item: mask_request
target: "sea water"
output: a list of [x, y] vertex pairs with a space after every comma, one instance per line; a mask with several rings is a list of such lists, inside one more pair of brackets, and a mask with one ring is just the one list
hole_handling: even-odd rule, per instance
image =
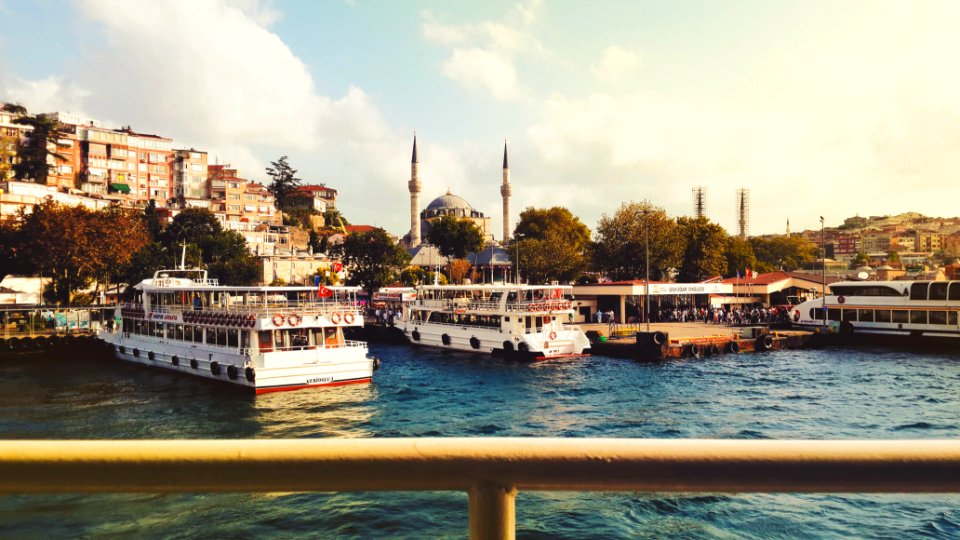
[[[531, 363], [397, 345], [371, 345], [371, 353], [383, 360], [372, 384], [251, 396], [206, 381], [96, 357], [22, 355], [0, 358], [0, 439], [320, 438], [339, 437], [628, 437], [635, 438], [868, 439], [956, 438], [960, 432], [960, 356], [858, 348], [785, 351], [652, 363], [602, 357]], [[466, 494], [446, 492], [385, 492], [375, 493], [108, 495], [44, 495], [0, 496], [0, 538], [358, 538], [387, 537], [406, 538], [465, 537], [468, 525]], [[919, 538], [960, 536], [960, 495], [694, 495], [626, 493], [520, 493], [517, 498], [517, 531], [520, 538]]]

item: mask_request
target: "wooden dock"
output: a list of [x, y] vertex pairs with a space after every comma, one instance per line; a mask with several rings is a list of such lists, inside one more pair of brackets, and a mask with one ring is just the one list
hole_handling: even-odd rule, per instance
[[740, 327], [699, 323], [659, 323], [650, 325], [650, 330], [646, 331], [646, 325], [623, 325], [589, 324], [581, 326], [591, 339], [593, 353], [607, 356], [645, 360], [674, 359], [686, 358], [695, 359], [721, 355], [810, 347], [814, 334], [807, 331], [772, 329], [766, 326], [754, 326]]
[[55, 349], [75, 349], [82, 346], [95, 346], [96, 342], [94, 338], [97, 329], [108, 319], [112, 318], [113, 306], [57, 307], [36, 306], [27, 308], [14, 308], [0, 309], [0, 354], [11, 353], [27, 353]]

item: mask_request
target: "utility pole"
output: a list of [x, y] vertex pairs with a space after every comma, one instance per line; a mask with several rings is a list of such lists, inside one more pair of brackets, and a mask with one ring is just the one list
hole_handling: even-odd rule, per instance
[[650, 282], [649, 277], [649, 238], [648, 229], [649, 231], [648, 221], [649, 209], [644, 209], [643, 213], [644, 217], [645, 254], [645, 286], [644, 291], [645, 295], [644, 302], [645, 317], [646, 323], [646, 332], [650, 331], [649, 291], [649, 286]]
[[825, 247], [824, 224], [824, 217], [820, 215], [821, 229], [821, 252], [822, 274], [822, 285], [821, 287], [823, 327], [825, 331], [827, 322], [826, 298], [825, 291], [825, 278], [826, 274], [825, 265]]

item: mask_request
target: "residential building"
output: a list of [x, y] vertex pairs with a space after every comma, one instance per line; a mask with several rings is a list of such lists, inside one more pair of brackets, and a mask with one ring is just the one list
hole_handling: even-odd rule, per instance
[[310, 185], [303, 185], [298, 187], [296, 191], [287, 201], [286, 208], [291, 209], [303, 209], [312, 210], [322, 214], [327, 212], [328, 202], [331, 198], [329, 192], [333, 192], [332, 198], [335, 200], [336, 196], [336, 191], [324, 186]]
[[173, 197], [177, 199], [178, 207], [195, 206], [186, 201], [206, 200], [210, 198], [208, 178], [208, 157], [207, 152], [192, 149], [178, 149], [173, 151], [173, 182], [174, 190]]
[[862, 244], [861, 237], [856, 234], [838, 234], [834, 239], [834, 255], [837, 260], [848, 260], [852, 258], [862, 249]]
[[940, 251], [943, 247], [943, 239], [944, 235], [938, 232], [930, 231], [922, 231], [918, 230], [915, 234], [915, 250], [921, 252], [933, 252]]
[[862, 237], [862, 250], [869, 253], [878, 252], [886, 253], [890, 251], [891, 239], [891, 235], [888, 231], [872, 229], [863, 232]]
[[17, 154], [18, 148], [26, 136], [31, 127], [12, 123], [14, 120], [22, 115], [6, 111], [2, 108], [5, 104], [0, 103], [0, 181], [12, 179], [14, 174], [13, 166], [17, 161]]

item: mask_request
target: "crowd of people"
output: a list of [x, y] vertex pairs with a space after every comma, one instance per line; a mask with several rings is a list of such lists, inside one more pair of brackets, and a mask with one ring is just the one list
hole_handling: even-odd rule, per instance
[[788, 321], [789, 313], [784, 309], [775, 307], [751, 306], [723, 308], [694, 307], [665, 309], [651, 314], [651, 320], [655, 322], [701, 322], [715, 324], [731, 324], [735, 325], [748, 324], [758, 324], [782, 322]]

